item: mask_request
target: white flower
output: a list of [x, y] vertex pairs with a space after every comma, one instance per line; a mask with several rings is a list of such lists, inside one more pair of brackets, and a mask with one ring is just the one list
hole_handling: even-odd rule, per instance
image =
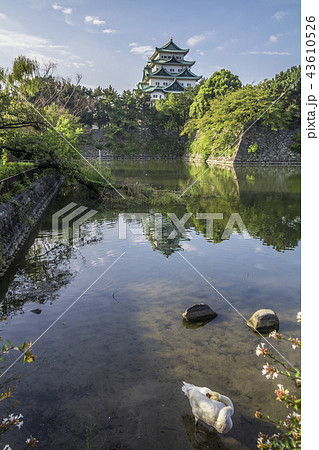
[[258, 357], [263, 354], [265, 355], [267, 351], [266, 347], [265, 349], [265, 344], [263, 343], [260, 344], [259, 343], [256, 349], [256, 354]]
[[276, 335], [276, 331], [272, 331], [269, 335], [269, 337], [275, 337]]
[[301, 322], [301, 311], [297, 313], [296, 317], [298, 322]]
[[12, 450], [12, 449], [9, 445], [8, 443], [7, 446], [6, 444], [3, 450]]
[[263, 366], [262, 374], [266, 376], [267, 379], [273, 379], [278, 377], [277, 369], [276, 368], [271, 366], [267, 363], [267, 364]]
[[23, 424], [23, 421], [21, 421], [17, 423], [16, 426], [20, 429]]

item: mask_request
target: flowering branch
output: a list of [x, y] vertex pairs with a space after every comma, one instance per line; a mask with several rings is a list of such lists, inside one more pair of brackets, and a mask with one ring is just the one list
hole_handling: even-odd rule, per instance
[[[6, 340], [7, 343], [2, 346], [0, 352], [0, 361], [5, 361], [4, 355], [8, 354], [10, 351], [15, 350], [23, 353], [23, 363], [27, 362], [30, 363], [35, 361], [36, 357], [31, 350], [32, 344], [32, 340], [28, 343], [23, 342], [20, 346], [14, 346], [7, 338]], [[15, 427], [19, 429], [23, 426], [23, 420], [19, 420], [23, 418], [22, 414], [15, 415], [11, 414], [6, 417], [2, 418], [0, 422], [0, 442], [1, 440], [1, 436], [6, 432]], [[35, 447], [38, 441], [36, 438], [31, 436], [25, 440], [25, 450], [31, 447]], [[0, 392], [0, 402], [7, 398], [11, 397], [12, 392], [15, 387], [13, 386], [8, 388], [8, 390], [4, 392]], [[3, 449], [11, 450], [8, 444]], [[1, 335], [0, 338], [1, 341]]]
[[[285, 388], [282, 384], [278, 384], [275, 392], [276, 396], [276, 400], [285, 403], [286, 407], [294, 410], [289, 413], [284, 421], [276, 421], [258, 411], [255, 412], [255, 417], [276, 425], [277, 428], [283, 431], [269, 436], [259, 433], [257, 441], [257, 448], [262, 449], [270, 449], [275, 448], [282, 449], [301, 448], [301, 399], [297, 399], [295, 395], [290, 394], [289, 390]], [[285, 369], [280, 371], [277, 366], [271, 365], [268, 362], [263, 366], [262, 373], [268, 379], [276, 379], [280, 374], [294, 381], [297, 388], [301, 387], [301, 377], [299, 369], [287, 365], [287, 363], [274, 356], [262, 342], [256, 349], [256, 355], [270, 358], [273, 364], [278, 364]], [[301, 348], [301, 341], [297, 338], [287, 338], [275, 331], [268, 336], [277, 340], [283, 340], [288, 342], [292, 342], [292, 349]], [[301, 323], [301, 313], [297, 313], [297, 321]]]

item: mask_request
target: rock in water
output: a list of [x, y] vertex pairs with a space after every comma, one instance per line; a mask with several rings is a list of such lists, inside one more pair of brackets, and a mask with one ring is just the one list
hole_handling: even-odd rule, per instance
[[200, 304], [196, 304], [191, 307], [186, 309], [184, 313], [182, 314], [183, 318], [191, 322], [202, 321], [212, 319], [216, 317], [217, 317], [217, 313], [212, 310], [209, 306], [203, 303], [198, 303]]
[[35, 314], [39, 314], [43, 311], [42, 310], [37, 308], [37, 309], [31, 310], [29, 311]]
[[254, 330], [263, 333], [267, 333], [279, 329], [279, 320], [276, 314], [273, 310], [269, 309], [260, 309], [253, 314], [247, 322], [247, 325]]

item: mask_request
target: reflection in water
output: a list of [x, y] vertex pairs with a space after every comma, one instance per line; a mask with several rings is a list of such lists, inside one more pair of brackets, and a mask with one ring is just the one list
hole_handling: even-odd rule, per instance
[[49, 237], [44, 235], [36, 238], [25, 258], [25, 262], [22, 268], [18, 270], [13, 280], [9, 286], [5, 297], [2, 303], [2, 309], [1, 313], [2, 317], [10, 315], [23, 308], [24, 304], [30, 302], [42, 303], [54, 301], [59, 294], [58, 292], [62, 287], [67, 285], [76, 273], [71, 265], [71, 259], [76, 252], [74, 248], [68, 244], [61, 242], [55, 242]]
[[[57, 323], [36, 345], [37, 363], [31, 368], [16, 365], [11, 375], [22, 375], [23, 381], [17, 387], [14, 400], [20, 401], [28, 432], [40, 439], [39, 449], [70, 448], [86, 448], [86, 429], [96, 422], [94, 443], [105, 448], [118, 444], [136, 450], [173, 448], [177, 450], [216, 448], [237, 450], [255, 448], [258, 431], [273, 432], [272, 428], [254, 419], [254, 411], [262, 407], [267, 415], [275, 411], [274, 384], [262, 377], [255, 349], [260, 340], [211, 288], [174, 253], [183, 250], [187, 258], [246, 317], [261, 307], [275, 309], [280, 321], [281, 332], [295, 335], [299, 332], [294, 318], [299, 310], [300, 170], [295, 168], [227, 168], [213, 167], [184, 195], [184, 205], [156, 211], [162, 215], [164, 225], [162, 237], [156, 235], [154, 212], [146, 205], [137, 212], [146, 212], [145, 220], [138, 223], [146, 239], [135, 241], [129, 232], [126, 240], [118, 240], [119, 210], [77, 198], [78, 202], [99, 212], [81, 227], [80, 242], [74, 246], [72, 241], [51, 241], [51, 214], [75, 199], [75, 192], [62, 191], [36, 236], [13, 266], [9, 278], [1, 280], [1, 303], [8, 320], [2, 323], [1, 334], [13, 342], [23, 339], [34, 340], [124, 251], [124, 256], [63, 318], [63, 323]], [[195, 437], [194, 420], [180, 388], [180, 381], [186, 377], [201, 385], [211, 385], [218, 391], [228, 391], [235, 405], [234, 426], [227, 436], [221, 436], [203, 427]], [[156, 186], [167, 186], [182, 191], [207, 169], [181, 164], [157, 162], [139, 163], [135, 173], [132, 161], [128, 171], [123, 161], [117, 177], [133, 175]], [[181, 320], [181, 314], [191, 303], [204, 301], [218, 312], [218, 320], [189, 330]], [[233, 234], [228, 241], [221, 238], [229, 217], [234, 211], [239, 213], [251, 237], [247, 241]], [[209, 236], [205, 221], [197, 218], [196, 213], [223, 212], [223, 219], [215, 220], [213, 236]], [[184, 226], [193, 239], [187, 240], [168, 218], [168, 213], [175, 213], [180, 220], [188, 212], [192, 214]], [[296, 353], [279, 341], [278, 347], [294, 365], [298, 365]], [[9, 443], [12, 448], [21, 448], [17, 434], [11, 434]], [[42, 314], [15, 314], [19, 311], [36, 309], [41, 303]], [[282, 412], [278, 410], [278, 418], [282, 419]]]
[[192, 450], [224, 449], [225, 450], [230, 448], [225, 446], [221, 438], [217, 432], [213, 429], [209, 430], [205, 427], [199, 423], [198, 431], [195, 430], [194, 423], [194, 417], [189, 415], [182, 415], [182, 421], [186, 431], [190, 444]]
[[57, 238], [53, 239], [50, 233], [41, 233], [34, 240], [25, 257], [23, 268], [18, 270], [9, 286], [1, 307], [1, 317], [16, 314], [16, 312], [23, 309], [24, 304], [31, 302], [42, 304], [49, 302], [52, 303], [59, 295], [59, 291], [62, 287], [67, 286], [76, 275], [79, 267], [81, 264], [77, 259], [83, 259], [80, 249], [89, 244], [95, 244], [101, 241], [103, 236], [100, 224], [96, 220], [89, 223], [84, 223], [75, 239], [73, 239], [73, 230], [72, 225], [66, 238], [62, 233]]
[[191, 322], [183, 318], [182, 321], [183, 326], [188, 329], [196, 329], [204, 326], [212, 321], [214, 319], [208, 319], [203, 321]]
[[143, 231], [152, 246], [153, 250], [158, 251], [164, 255], [167, 259], [172, 254], [177, 251], [183, 250], [180, 244], [181, 240], [185, 241], [189, 241], [189, 239], [183, 237], [182, 233], [174, 225], [171, 220], [164, 216], [160, 214], [160, 221], [156, 221], [156, 215], [152, 212], [150, 212], [143, 221]]

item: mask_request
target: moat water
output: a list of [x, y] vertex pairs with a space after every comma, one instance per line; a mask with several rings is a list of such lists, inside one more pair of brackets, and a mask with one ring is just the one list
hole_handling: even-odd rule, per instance
[[[272, 308], [279, 316], [281, 333], [300, 337], [296, 315], [300, 308], [300, 169], [294, 167], [214, 168], [207, 170], [174, 161], [110, 161], [113, 175], [118, 182], [137, 181], [159, 187], [182, 191], [201, 175], [193, 189], [202, 196], [198, 200], [176, 208], [134, 207], [124, 212], [144, 213], [143, 218], [132, 219], [126, 226], [126, 239], [119, 239], [119, 220], [122, 210], [100, 202], [76, 191], [63, 188], [1, 283], [0, 297], [2, 309], [1, 335], [16, 344], [26, 341], [37, 341], [32, 350], [38, 357], [34, 364], [15, 363], [1, 380], [16, 386], [13, 397], [0, 403], [2, 418], [12, 405], [12, 412], [24, 414], [24, 426], [4, 435], [2, 443], [9, 443], [13, 449], [24, 448], [25, 439], [31, 434], [39, 440], [38, 449], [205, 449], [254, 449], [259, 430], [270, 434], [273, 429], [253, 416], [257, 409], [278, 418], [284, 418], [288, 411], [274, 397], [276, 385], [284, 380], [267, 380], [260, 372], [267, 360], [256, 357], [255, 349], [262, 339], [246, 326], [244, 319], [260, 308]], [[194, 422], [188, 400], [181, 391], [182, 380], [223, 393], [232, 399], [235, 409], [232, 430], [224, 436], [203, 428], [202, 443], [194, 436]], [[96, 214], [81, 226], [79, 238], [73, 242], [72, 229], [68, 235], [52, 236], [52, 215], [71, 202], [96, 210]], [[217, 318], [202, 327], [188, 327], [183, 323], [182, 312], [196, 302], [205, 302], [218, 313]], [[234, 230], [228, 239], [222, 239], [225, 226], [232, 213], [239, 213], [246, 228], [244, 235]], [[166, 213], [174, 213], [180, 219], [187, 212], [192, 214], [185, 225], [188, 237], [176, 230], [174, 239], [167, 238], [174, 228]], [[272, 342], [292, 364], [299, 365], [299, 354], [286, 342]], [[197, 218], [197, 213], [223, 213], [224, 219], [215, 221], [213, 236], [207, 231], [205, 221]], [[152, 224], [155, 212], [163, 215], [164, 231], [161, 240], [154, 235]], [[11, 352], [1, 370], [9, 366], [19, 354]], [[30, 312], [40, 308], [41, 314]]]

